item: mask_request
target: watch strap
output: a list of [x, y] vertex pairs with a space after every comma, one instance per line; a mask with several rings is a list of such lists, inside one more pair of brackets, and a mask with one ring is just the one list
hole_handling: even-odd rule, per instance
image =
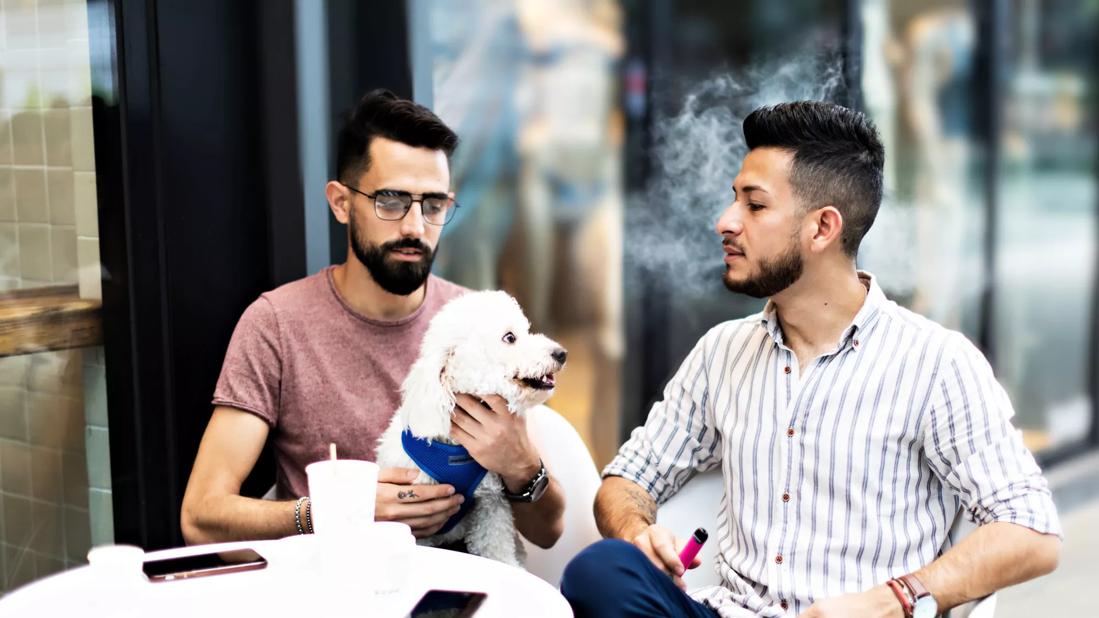
[[519, 492], [515, 493], [510, 492], [505, 485], [503, 492], [506, 498], [513, 501], [528, 502], [532, 502], [534, 498], [534, 494], [539, 483], [548, 476], [543, 462], [540, 459], [538, 472], [527, 482]]
[[923, 584], [914, 574], [907, 574], [896, 578], [907, 587], [915, 601], [916, 600], [931, 595], [930, 591]]
[[892, 590], [902, 607], [903, 613], [906, 618], [911, 618], [913, 610], [913, 601], [907, 588], [903, 583], [896, 579], [892, 579], [887, 582], [888, 587]]

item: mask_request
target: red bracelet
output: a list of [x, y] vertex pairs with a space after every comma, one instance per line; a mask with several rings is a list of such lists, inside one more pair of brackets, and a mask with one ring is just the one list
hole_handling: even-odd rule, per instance
[[886, 583], [892, 590], [900, 603], [905, 616], [907, 617], [911, 617], [913, 604], [909, 598], [907, 588], [899, 581], [895, 579], [891, 579]]

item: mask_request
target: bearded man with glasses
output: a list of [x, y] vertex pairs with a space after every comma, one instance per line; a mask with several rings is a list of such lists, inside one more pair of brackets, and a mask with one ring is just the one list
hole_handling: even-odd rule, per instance
[[[449, 159], [459, 139], [431, 110], [383, 90], [368, 93], [350, 114], [338, 137], [337, 178], [325, 186], [326, 199], [337, 221], [348, 226], [348, 260], [264, 294], [245, 311], [234, 332], [213, 397], [214, 411], [201, 443], [183, 501], [180, 526], [189, 544], [282, 537], [312, 531], [305, 465], [326, 458], [329, 443], [338, 444], [340, 457], [375, 461], [375, 445], [400, 403], [400, 387], [417, 355], [430, 319], [450, 300], [467, 291], [430, 273], [442, 230], [459, 208], [450, 187]], [[524, 418], [509, 413], [501, 397], [475, 398], [459, 394], [455, 418], [465, 427], [476, 427], [462, 443], [482, 466], [501, 475], [509, 491], [516, 493], [543, 474], [540, 456], [527, 436]], [[375, 519], [406, 522], [418, 538], [434, 534], [458, 510], [463, 497], [449, 484], [410, 486], [420, 471], [394, 468], [379, 471]], [[517, 528], [529, 541], [547, 548], [561, 535], [564, 497], [554, 479], [537, 501], [512, 503]], [[238, 494], [270, 434], [276, 458], [276, 500], [255, 500]]]

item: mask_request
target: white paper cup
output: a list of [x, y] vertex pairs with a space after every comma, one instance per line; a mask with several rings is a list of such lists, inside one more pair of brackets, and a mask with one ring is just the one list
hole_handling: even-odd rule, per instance
[[319, 461], [306, 466], [310, 496], [312, 524], [317, 535], [342, 535], [355, 534], [373, 522], [377, 481], [379, 468], [377, 464], [368, 461], [340, 459]]
[[412, 558], [416, 545], [416, 540], [407, 524], [396, 522], [377, 522], [370, 526], [364, 539], [368, 568], [368, 581], [375, 594], [391, 594], [400, 591], [404, 585], [411, 567]]

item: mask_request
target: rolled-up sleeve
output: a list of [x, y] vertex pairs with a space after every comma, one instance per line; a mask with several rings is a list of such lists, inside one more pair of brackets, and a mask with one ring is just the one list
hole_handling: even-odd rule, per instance
[[1048, 486], [1032, 454], [1024, 445], [1021, 434], [1010, 422], [1014, 412], [1007, 394], [995, 378], [987, 361], [977, 348], [961, 335], [956, 335], [948, 342], [925, 420], [924, 447], [931, 466], [938, 477], [960, 497], [971, 519], [976, 523], [1007, 522], [1018, 524], [1042, 533], [1061, 535], [1061, 526]]
[[710, 347], [706, 341], [712, 337], [708, 336], [701, 339], [665, 387], [662, 400], [654, 404], [644, 425], [634, 429], [629, 439], [620, 449], [616, 457], [603, 471], [603, 476], [620, 476], [636, 483], [648, 491], [659, 504], [667, 500], [697, 472], [711, 468], [720, 461], [720, 436], [715, 426], [713, 410], [708, 397], [708, 356]]

